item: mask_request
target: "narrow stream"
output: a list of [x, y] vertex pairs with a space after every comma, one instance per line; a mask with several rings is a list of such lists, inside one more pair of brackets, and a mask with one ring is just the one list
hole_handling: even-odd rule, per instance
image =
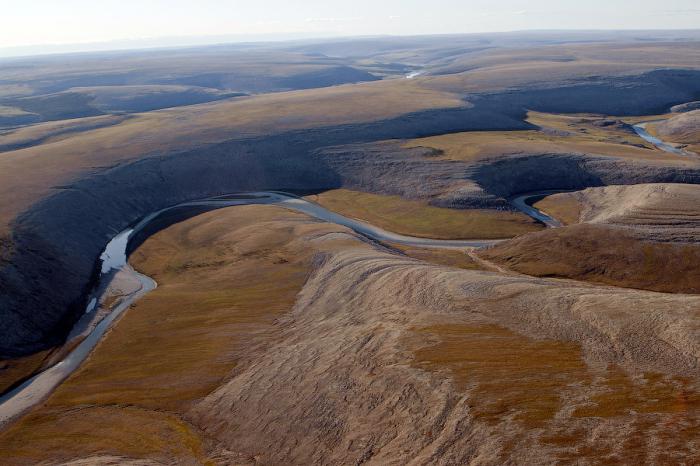
[[694, 156], [694, 153], [681, 149], [654, 136], [649, 133], [646, 128], [648, 124], [656, 122], [654, 121], [649, 121], [633, 125], [633, 127], [636, 133], [643, 139], [652, 144], [659, 149], [673, 154], [685, 156]]
[[534, 200], [550, 195], [565, 192], [560, 190], [549, 190], [522, 194], [510, 199], [511, 204], [524, 213], [533, 218], [543, 223], [551, 228], [555, 228], [563, 226], [561, 222], [536, 208], [532, 205]]

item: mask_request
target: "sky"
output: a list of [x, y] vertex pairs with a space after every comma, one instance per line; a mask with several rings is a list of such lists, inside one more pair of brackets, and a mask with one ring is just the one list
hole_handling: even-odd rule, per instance
[[370, 35], [397, 35], [492, 32], [522, 30], [561, 29], [685, 29], [700, 28], [700, 0], [379, 0], [189, 0], [0, 0], [0, 51], [15, 48], [41, 51], [42, 46], [61, 44], [83, 44], [116, 41], [130, 41], [168, 37], [207, 42], [202, 36], [230, 36], [242, 40], [258, 40], [283, 38]]

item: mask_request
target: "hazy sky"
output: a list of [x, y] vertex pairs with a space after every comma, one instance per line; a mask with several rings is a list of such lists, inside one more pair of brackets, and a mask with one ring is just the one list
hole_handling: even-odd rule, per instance
[[679, 29], [700, 27], [700, 0], [410, 0], [253, 0], [249, 1], [215, 0], [0, 0], [0, 48], [42, 44], [80, 43], [173, 36], [288, 33], [304, 33], [308, 35], [350, 35], [460, 33], [533, 29]]

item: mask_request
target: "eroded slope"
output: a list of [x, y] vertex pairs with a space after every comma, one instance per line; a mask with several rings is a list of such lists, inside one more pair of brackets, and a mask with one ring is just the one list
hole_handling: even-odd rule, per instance
[[571, 226], [524, 236], [504, 243], [481, 253], [483, 257], [525, 274], [539, 276], [553, 276], [595, 281], [613, 285], [669, 292], [700, 293], [700, 248], [697, 243], [700, 238], [700, 188], [696, 185], [668, 184], [641, 184], [632, 186], [610, 186], [552, 195], [537, 203], [537, 207], [553, 215], [563, 215]]
[[[145, 113], [110, 126], [93, 128], [41, 141], [32, 140], [31, 131], [12, 141], [28, 147], [1, 153], [0, 164], [0, 228], [3, 262], [0, 268], [2, 318], [7, 321], [0, 347], [1, 356], [17, 356], [58, 344], [85, 306], [84, 297], [100, 250], [112, 235], [150, 212], [187, 200], [243, 190], [350, 188], [426, 201], [437, 207], [510, 209], [505, 197], [527, 190], [567, 188], [646, 182], [698, 182], [697, 166], [692, 161], [625, 158], [574, 153], [568, 148], [553, 153], [498, 157], [474, 163], [456, 160], [428, 160], [412, 150], [407, 158], [403, 140], [471, 130], [533, 130], [533, 125], [523, 120], [528, 110], [558, 112], [604, 112], [624, 115], [660, 112], [675, 104], [696, 100], [700, 87], [694, 60], [697, 44], [687, 43], [669, 55], [667, 46], [615, 49], [618, 55], [628, 54], [629, 61], [619, 59], [590, 75], [587, 57], [571, 63], [558, 61], [564, 51], [552, 48], [553, 62], [568, 68], [561, 74], [552, 74], [535, 59], [540, 50], [501, 55], [499, 60], [514, 59], [524, 53], [528, 74], [517, 69], [507, 74], [516, 81], [469, 81], [475, 76], [439, 76], [422, 79], [398, 79], [306, 91], [284, 92]], [[367, 143], [399, 138], [395, 148], [367, 148]], [[644, 49], [655, 56], [650, 66], [637, 61]], [[492, 78], [502, 72], [497, 64], [485, 73]], [[624, 145], [627, 155], [646, 150]], [[99, 62], [97, 75], [108, 65]], [[606, 141], [606, 155], [613, 150]], [[128, 82], [140, 86], [151, 82]], [[661, 63], [672, 68], [658, 69]]]
[[[90, 461], [102, 457], [130, 460], [178, 462], [321, 464], [335, 463], [477, 463], [582, 461], [696, 462], [700, 423], [697, 364], [700, 299], [447, 268], [396, 255], [345, 230], [272, 207], [235, 207], [198, 216], [154, 235], [135, 253], [134, 264], [157, 277], [162, 286], [128, 313], [99, 346], [89, 361], [35, 411], [0, 435], [0, 444], [11, 464], [49, 459]], [[82, 442], [65, 441], [79, 435]]]

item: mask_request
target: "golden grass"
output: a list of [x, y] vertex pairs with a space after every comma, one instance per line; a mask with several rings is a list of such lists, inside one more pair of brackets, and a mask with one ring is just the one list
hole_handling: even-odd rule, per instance
[[[615, 126], [597, 126], [592, 123], [606, 118], [600, 115], [580, 114], [566, 114], [546, 113], [533, 111], [529, 111], [527, 115], [527, 121], [541, 128], [566, 132], [570, 132], [574, 137], [583, 139], [635, 143], [643, 144], [649, 148], [654, 148], [638, 137], [631, 129], [625, 129]], [[616, 119], [616, 117], [610, 117], [610, 119]]]
[[300, 91], [284, 92], [163, 110], [139, 114], [119, 124], [74, 134], [50, 143], [4, 153], [0, 160], [0, 197], [3, 201], [0, 211], [0, 231], [20, 212], [24, 210], [55, 186], [59, 186], [99, 167], [112, 166], [118, 163], [151, 155], [191, 149], [207, 144], [229, 140], [236, 136], [269, 135], [271, 127], [278, 131], [374, 121], [420, 110], [462, 106], [463, 102], [458, 95], [423, 88], [410, 80], [393, 80]]
[[[476, 161], [490, 157], [506, 154], [514, 154], [521, 153], [525, 150], [535, 150], [535, 145], [543, 140], [544, 136], [535, 131], [474, 131], [448, 134], [410, 140], [404, 146], [408, 148], [420, 146], [429, 147], [443, 152], [435, 158], [439, 159], [467, 161]], [[537, 145], [538, 149], [544, 146]]]
[[[662, 120], [666, 120], [670, 118], [676, 114], [672, 113], [665, 113], [663, 114], [652, 115], [630, 116], [620, 117], [621, 120], [628, 124], [633, 125], [646, 122]], [[646, 126], [647, 131], [653, 135], [655, 134], [654, 128], [654, 124], [651, 123]]]
[[647, 130], [653, 135], [665, 141], [681, 145], [687, 150], [699, 154], [700, 144], [700, 111], [695, 111], [684, 113], [667, 115], [667, 118], [663, 118], [663, 121], [647, 125]]
[[451, 134], [411, 140], [406, 143], [406, 147], [426, 146], [443, 151], [443, 155], [436, 158], [445, 160], [476, 161], [503, 155], [534, 155], [554, 153], [576, 153], [602, 155], [625, 158], [644, 159], [659, 159], [661, 155], [650, 150], [608, 141], [583, 140], [576, 136], [553, 136], [534, 130], [532, 131], [514, 131], [468, 132]]
[[302, 215], [271, 206], [246, 206], [221, 210], [201, 215], [170, 227], [149, 238], [131, 257], [132, 265], [159, 281], [159, 287], [131, 308], [106, 335], [86, 362], [58, 388], [45, 404], [0, 434], [0, 448], [9, 464], [85, 456], [96, 453], [185, 461], [205, 459], [202, 435], [183, 420], [182, 415], [192, 402], [207, 395], [222, 383], [245, 355], [259, 351], [275, 340], [277, 318], [290, 309], [310, 270], [313, 252], [295, 243], [298, 228], [330, 229], [328, 224], [316, 223]]
[[541, 230], [542, 226], [524, 214], [489, 210], [463, 210], [442, 208], [430, 206], [427, 201], [407, 200], [397, 196], [380, 195], [342, 189], [325, 192], [309, 198], [324, 207], [340, 214], [362, 220], [392, 232], [413, 236], [442, 239], [488, 239], [507, 238], [526, 233]]
[[[511, 155], [559, 153], [581, 153], [634, 159], [669, 160], [682, 160], [682, 157], [655, 150], [654, 146], [640, 138], [633, 132], [614, 127], [597, 127], [592, 122], [603, 118], [599, 116], [548, 114], [530, 111], [527, 120], [543, 129], [541, 130], [511, 131], [480, 131], [456, 133], [410, 140], [405, 143], [405, 148], [420, 146], [435, 148], [443, 153], [437, 159], [468, 161], [471, 162], [504, 155]], [[562, 134], [550, 131], [545, 133], [545, 129], [558, 131]]]
[[470, 402], [475, 418], [492, 423], [511, 415], [529, 427], [539, 427], [552, 418], [560, 408], [562, 392], [572, 383], [588, 379], [589, 375], [578, 345], [551, 340], [532, 340], [495, 325], [439, 325], [418, 329], [421, 334], [438, 339], [437, 343], [414, 351], [416, 367], [438, 372], [446, 370], [463, 390], [470, 390]]
[[623, 371], [618, 368], [611, 367], [603, 383], [603, 391], [592, 397], [591, 404], [587, 406], [581, 407], [574, 411], [573, 415], [577, 417], [613, 417], [627, 414], [632, 411], [639, 413], [651, 413], [700, 414], [700, 394], [688, 389], [688, 381], [681, 378], [667, 378], [660, 374], [652, 373], [644, 373], [642, 381], [634, 381]]
[[[147, 296], [129, 312], [101, 345], [99, 360], [94, 358], [72, 378], [81, 387], [79, 395], [61, 390], [53, 398], [60, 404], [65, 396], [74, 403], [136, 403], [156, 409], [178, 409], [188, 401], [205, 395], [217, 386], [236, 364], [242, 350], [258, 339], [270, 339], [274, 319], [290, 308], [308, 273], [308, 257], [288, 256], [282, 248], [291, 239], [289, 230], [269, 230], [260, 234], [245, 250], [237, 249], [232, 232], [248, 227], [254, 211], [259, 224], [280, 216], [276, 209], [239, 207], [227, 214], [220, 211], [203, 215], [172, 227], [148, 240], [131, 259], [134, 266], [159, 281], [159, 288]], [[159, 341], [154, 345], [154, 326], [158, 329]], [[133, 365], [134, 355], [139, 355], [138, 365]], [[296, 214], [284, 214], [289, 218], [299, 218]]]
[[212, 464], [206, 456], [205, 446], [200, 432], [174, 414], [131, 406], [80, 406], [73, 409], [44, 408], [40, 412], [30, 414], [20, 424], [13, 426], [2, 436], [3, 464], [35, 464], [40, 461], [57, 461], [103, 454], [136, 458], [158, 458], [168, 462], [177, 459], [180, 464]]
[[597, 146], [601, 151], [595, 153], [612, 156], [647, 159], [652, 158], [667, 160], [678, 157], [662, 151], [655, 150], [655, 146], [641, 138], [630, 128], [626, 128], [615, 125], [607, 126], [597, 126], [593, 123], [602, 119], [618, 120], [629, 125], [652, 118], [662, 118], [663, 116], [631, 118], [603, 117], [599, 115], [575, 114], [568, 115], [562, 114], [552, 114], [529, 111], [527, 121], [544, 129], [551, 129], [570, 133], [570, 136], [562, 136], [558, 140], [565, 141], [567, 137], [575, 141], [572, 147], [590, 148], [593, 152]]
[[588, 281], [609, 285], [663, 292], [684, 293], [700, 293], [700, 247], [695, 244], [682, 244], [647, 242], [639, 240], [622, 230], [594, 224], [578, 224], [559, 229], [544, 231], [502, 243], [479, 253], [484, 258], [526, 275], [542, 277], [557, 277]]
[[526, 84], [561, 82], [584, 77], [595, 77], [625, 73], [637, 73], [661, 68], [676, 67], [697, 69], [700, 62], [700, 54], [695, 43], [689, 42], [669, 45], [668, 43], [628, 44], [614, 43], [550, 45], [539, 47], [492, 49], [482, 54], [467, 54], [451, 62], [442, 72], [455, 74], [422, 78], [425, 83], [436, 89], [452, 91], [471, 92], [480, 92], [520, 87]]
[[583, 206], [574, 196], [569, 193], [562, 193], [545, 197], [532, 206], [546, 213], [566, 225], [579, 223], [581, 212]]
[[6, 146], [24, 144], [28, 144], [38, 140], [44, 143], [56, 142], [56, 141], [70, 137], [72, 133], [96, 128], [96, 127], [112, 125], [123, 121], [126, 117], [122, 116], [104, 115], [105, 116], [90, 117], [49, 122], [36, 124], [22, 127], [10, 131], [0, 132], [0, 146]]
[[[635, 414], [635, 430], [623, 436], [625, 458], [646, 459], [650, 451], [661, 452], [660, 457], [673, 461], [664, 451], [686, 458], [697, 457], [692, 446], [700, 431], [700, 394], [690, 389], [686, 380], [648, 373], [639, 380], [634, 380], [615, 365], [601, 373], [593, 373], [584, 363], [580, 347], [576, 344], [551, 340], [534, 340], [495, 325], [461, 324], [440, 324], [417, 329], [412, 340], [415, 367], [448, 376], [467, 394], [470, 410], [474, 418], [491, 424], [502, 423], [509, 417], [536, 436], [530, 448], [538, 448], [537, 444], [557, 448], [557, 456], [564, 462], [580, 462], [595, 464], [620, 464], [605, 438], [597, 438], [580, 426], [571, 428], [568, 421], [554, 418], [569, 410], [572, 402], [576, 407], [571, 415], [576, 418], [605, 418], [624, 419]], [[506, 461], [516, 439], [505, 441], [500, 457]], [[663, 430], [660, 434], [651, 432], [659, 420], [663, 416]]]
[[43, 364], [50, 355], [52, 350], [46, 350], [25, 357], [7, 360], [0, 360], [0, 394], [19, 381], [27, 378], [41, 368]]
[[452, 267], [471, 270], [482, 269], [482, 267], [473, 260], [465, 251], [441, 249], [434, 249], [413, 247], [391, 242], [386, 242], [388, 246], [399, 251], [406, 256], [430, 263]]

